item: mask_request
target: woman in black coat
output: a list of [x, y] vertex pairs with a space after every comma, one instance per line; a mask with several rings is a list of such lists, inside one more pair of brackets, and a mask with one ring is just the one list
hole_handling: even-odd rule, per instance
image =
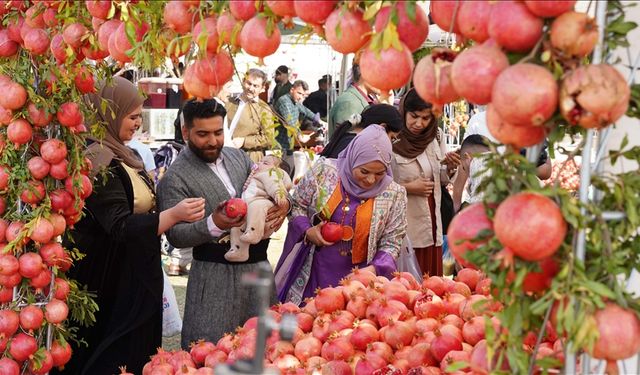
[[[141, 124], [141, 117], [143, 98], [133, 84], [125, 79], [116, 76], [111, 84], [105, 85], [95, 94], [88, 95], [85, 99], [92, 104], [98, 121], [106, 122], [107, 132], [102, 140], [91, 140], [85, 154], [92, 162], [93, 193], [86, 201], [83, 218], [77, 223], [64, 243], [69, 247], [76, 247], [86, 255], [71, 268], [69, 276], [97, 295], [96, 301], [99, 307], [94, 326], [78, 328], [77, 337], [89, 345], [74, 345], [72, 359], [65, 367], [63, 374], [118, 374], [118, 366], [126, 366], [131, 373], [140, 373], [145, 363], [161, 344], [162, 334], [162, 305], [163, 283], [160, 252], [160, 235], [176, 223], [183, 221], [190, 222], [202, 219], [204, 215], [204, 200], [199, 198], [185, 199], [177, 205], [159, 213], [155, 209], [155, 193], [153, 183], [144, 170], [142, 161], [124, 143], [130, 139]], [[101, 110], [104, 98], [107, 104], [105, 111]]]

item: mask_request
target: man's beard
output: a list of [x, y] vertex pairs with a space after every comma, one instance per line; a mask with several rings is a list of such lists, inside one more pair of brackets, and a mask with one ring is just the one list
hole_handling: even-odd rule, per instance
[[196, 147], [191, 141], [187, 141], [188, 146], [191, 151], [202, 160], [207, 163], [212, 163], [216, 162], [220, 154], [222, 147], [214, 147], [208, 146], [203, 149]]

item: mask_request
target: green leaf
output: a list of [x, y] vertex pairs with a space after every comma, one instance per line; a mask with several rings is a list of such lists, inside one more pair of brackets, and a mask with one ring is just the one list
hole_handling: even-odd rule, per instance
[[415, 2], [410, 1], [405, 3], [407, 15], [411, 22], [415, 23], [416, 21], [416, 2]]
[[383, 1], [376, 1], [374, 2], [368, 6], [363, 15], [363, 19], [366, 21], [373, 19], [381, 8], [383, 3]]
[[607, 27], [607, 31], [625, 35], [632, 30], [636, 28], [637, 28], [638, 24], [634, 22], [629, 21], [627, 22], [621, 22], [612, 24]]
[[584, 280], [584, 283], [587, 288], [593, 292], [603, 297], [609, 298], [611, 299], [615, 299], [616, 297], [615, 293], [611, 291], [608, 287], [603, 284], [596, 281], [590, 280]]
[[469, 363], [465, 361], [456, 361], [447, 366], [445, 372], [448, 373], [456, 372], [457, 371], [469, 367]]

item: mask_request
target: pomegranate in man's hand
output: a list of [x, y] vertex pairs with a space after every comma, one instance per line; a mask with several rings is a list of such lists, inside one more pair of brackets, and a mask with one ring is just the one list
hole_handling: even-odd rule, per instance
[[323, 224], [321, 228], [321, 234], [324, 240], [331, 243], [336, 242], [342, 239], [343, 235], [343, 230], [342, 226], [336, 223], [330, 222], [326, 222], [328, 223]]
[[228, 200], [225, 206], [225, 214], [230, 218], [235, 218], [239, 216], [244, 216], [247, 212], [247, 204], [240, 198], [233, 198]]

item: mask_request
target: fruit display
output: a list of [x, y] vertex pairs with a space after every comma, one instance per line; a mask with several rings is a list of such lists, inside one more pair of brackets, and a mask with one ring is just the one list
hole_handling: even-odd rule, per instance
[[[377, 277], [369, 271], [357, 270], [343, 279], [340, 286], [321, 289], [302, 308], [290, 303], [274, 305], [269, 312], [278, 322], [283, 314], [293, 314], [299, 323], [292, 342], [281, 341], [278, 334], [272, 334], [267, 341], [265, 367], [277, 368], [283, 374], [453, 374], [472, 371], [477, 374], [488, 374], [486, 337], [488, 329], [491, 335], [509, 334], [493, 315], [503, 307], [489, 295], [490, 281], [481, 272], [471, 269], [463, 269], [455, 279], [425, 276], [423, 280], [418, 281], [409, 273], [398, 273], [390, 280], [384, 277]], [[161, 349], [145, 366], [143, 374], [151, 374], [161, 370], [203, 374], [211, 374], [216, 365], [242, 358], [252, 358], [255, 350], [257, 318], [251, 318], [233, 334], [227, 334], [216, 343], [201, 341], [192, 344], [190, 352], [181, 351], [167, 352]], [[561, 358], [563, 341], [551, 331], [543, 340], [544, 349], [539, 352], [540, 357]], [[533, 351], [537, 332], [530, 332], [526, 341], [526, 350]]]

